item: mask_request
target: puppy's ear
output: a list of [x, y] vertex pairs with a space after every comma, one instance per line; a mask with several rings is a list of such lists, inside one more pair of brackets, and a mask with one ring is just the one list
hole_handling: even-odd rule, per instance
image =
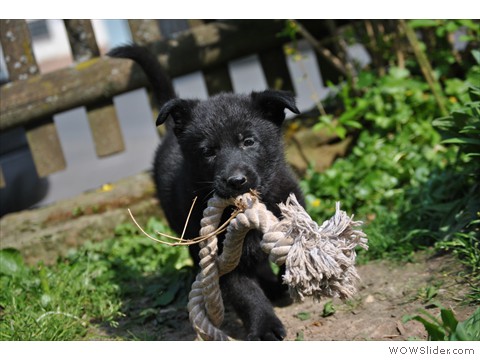
[[285, 109], [288, 109], [298, 115], [300, 112], [296, 106], [295, 99], [291, 93], [286, 91], [281, 91], [267, 90], [262, 92], [252, 92], [251, 96], [254, 107], [258, 109], [262, 114], [263, 117], [279, 125], [281, 125], [285, 118]]
[[177, 136], [181, 134], [185, 128], [186, 125], [191, 121], [192, 117], [192, 110], [199, 101], [193, 100], [188, 100], [180, 99], [176, 98], [169, 101], [162, 107], [159, 113], [158, 117], [156, 121], [156, 125], [158, 126], [162, 124], [167, 120], [168, 116], [172, 117], [174, 124], [174, 131]]

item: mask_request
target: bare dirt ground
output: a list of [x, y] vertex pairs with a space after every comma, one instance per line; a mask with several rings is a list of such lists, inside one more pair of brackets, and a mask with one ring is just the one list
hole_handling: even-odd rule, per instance
[[[453, 309], [458, 320], [462, 321], [467, 319], [477, 307], [461, 303], [469, 288], [461, 276], [461, 265], [450, 255], [434, 257], [424, 253], [415, 255], [415, 261], [410, 263], [393, 263], [389, 261], [374, 262], [357, 267], [362, 280], [359, 286], [359, 291], [354, 298], [344, 302], [337, 299], [333, 300], [334, 315], [324, 316], [324, 305], [330, 300], [319, 302], [307, 301], [286, 306], [277, 306], [275, 310], [287, 329], [288, 334], [285, 340], [301, 340], [310, 341], [327, 340], [400, 340], [419, 339], [426, 340], [427, 334], [422, 325], [416, 321], [402, 322], [402, 316], [417, 314], [421, 308], [435, 315], [439, 314], [439, 309], [434, 303]], [[117, 328], [104, 329], [99, 333], [93, 337], [106, 340], [121, 339], [176, 340], [195, 340], [196, 336], [189, 324], [187, 310], [183, 308], [166, 308], [145, 319], [141, 324], [134, 321], [135, 315], [129, 314], [122, 320]], [[236, 339], [241, 340], [244, 336], [241, 324], [227, 307], [227, 312], [224, 331]], [[145, 304], [150, 300], [144, 298]], [[136, 306], [142, 306], [140, 301]]]
[[[277, 310], [289, 331], [288, 339], [292, 340], [302, 335], [305, 340], [405, 340], [413, 338], [426, 339], [426, 333], [422, 325], [416, 321], [402, 322], [402, 316], [417, 314], [419, 309], [425, 309], [436, 315], [440, 310], [432, 306], [432, 301], [454, 310], [459, 320], [464, 320], [473, 313], [476, 307], [462, 306], [459, 301], [469, 289], [458, 276], [460, 268], [454, 259], [449, 256], [433, 258], [420, 254], [416, 263], [396, 264], [386, 261], [367, 264], [358, 268], [362, 281], [357, 296], [347, 302], [333, 301], [336, 311], [332, 316], [323, 317], [323, 304], [308, 303], [295, 305]], [[302, 321], [295, 316], [300, 311], [312, 313], [310, 319]], [[430, 299], [427, 295], [427, 288], [435, 289], [437, 295]]]

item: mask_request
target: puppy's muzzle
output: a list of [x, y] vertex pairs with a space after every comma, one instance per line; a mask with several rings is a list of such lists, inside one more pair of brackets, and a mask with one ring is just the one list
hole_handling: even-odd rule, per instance
[[246, 168], [238, 168], [231, 172], [227, 172], [216, 178], [215, 185], [215, 189], [217, 194], [222, 197], [226, 198], [235, 197], [244, 193], [252, 189], [256, 189], [258, 185], [258, 176], [252, 171]]
[[248, 180], [246, 175], [241, 173], [237, 173], [227, 178], [226, 182], [228, 187], [235, 190], [240, 190], [247, 184]]

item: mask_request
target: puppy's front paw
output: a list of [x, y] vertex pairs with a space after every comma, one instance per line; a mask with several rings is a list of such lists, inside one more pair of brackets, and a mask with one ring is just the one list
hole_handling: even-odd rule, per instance
[[246, 340], [253, 341], [260, 341], [258, 340], [267, 341], [279, 341], [283, 340], [286, 336], [286, 331], [283, 325], [279, 319], [274, 315], [272, 315], [258, 322], [252, 326]]

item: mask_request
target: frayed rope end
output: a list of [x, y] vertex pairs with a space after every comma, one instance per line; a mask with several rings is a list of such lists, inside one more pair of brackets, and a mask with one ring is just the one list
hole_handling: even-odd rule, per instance
[[348, 216], [344, 211], [340, 210], [340, 202], [336, 203], [336, 214], [320, 226], [313, 220], [299, 203], [292, 193], [286, 203], [279, 205], [283, 216], [275, 231], [282, 231], [292, 244], [285, 261], [286, 271], [283, 280], [289, 287], [291, 297], [296, 301], [303, 301], [306, 296], [319, 300], [325, 297], [333, 297], [348, 298], [356, 293], [356, 284], [359, 279], [355, 266], [356, 253], [354, 249], [358, 246], [368, 250], [367, 237], [359, 228], [363, 223], [359, 221], [353, 221], [353, 217]]

